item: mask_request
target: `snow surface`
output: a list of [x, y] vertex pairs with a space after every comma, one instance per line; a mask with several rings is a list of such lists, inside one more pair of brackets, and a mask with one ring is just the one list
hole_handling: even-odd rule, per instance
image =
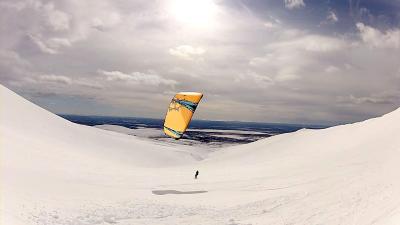
[[[86, 224], [226, 224], [235, 225], [258, 224], [400, 224], [400, 110], [363, 122], [320, 130], [305, 130], [276, 136], [248, 144], [225, 148], [210, 153], [200, 148], [170, 145], [151, 142], [132, 136], [71, 123], [27, 101], [0, 85], [0, 164], [1, 168], [0, 199], [0, 224], [11, 225], [44, 224], [48, 225], [63, 224], [73, 225]], [[192, 179], [196, 170], [200, 171], [199, 180]]]

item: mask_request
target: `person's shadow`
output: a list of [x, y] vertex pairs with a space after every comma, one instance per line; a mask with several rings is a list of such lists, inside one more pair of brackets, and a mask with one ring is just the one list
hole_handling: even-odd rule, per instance
[[169, 190], [153, 190], [152, 193], [156, 195], [160, 195], [173, 194], [196, 194], [205, 193], [209, 191], [200, 190], [202, 191], [185, 191]]

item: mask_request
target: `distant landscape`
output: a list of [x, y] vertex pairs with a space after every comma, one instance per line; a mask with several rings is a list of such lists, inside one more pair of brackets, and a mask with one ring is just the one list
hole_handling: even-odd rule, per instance
[[[102, 129], [114, 131], [144, 138], [152, 139], [157, 141], [175, 143], [181, 145], [219, 147], [250, 143], [258, 140], [280, 134], [292, 132], [305, 128], [312, 129], [318, 129], [325, 128], [328, 126], [314, 125], [286, 124], [228, 121], [193, 120], [182, 139], [178, 142], [164, 135], [163, 130], [163, 120], [150, 118], [124, 117], [96, 116], [66, 115], [59, 115], [72, 122], [84, 125], [95, 126]], [[123, 127], [128, 129], [121, 129]]]

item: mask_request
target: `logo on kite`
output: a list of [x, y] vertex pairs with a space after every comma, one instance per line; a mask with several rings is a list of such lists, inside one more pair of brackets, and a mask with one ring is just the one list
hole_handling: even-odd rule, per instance
[[183, 135], [186, 130], [197, 107], [203, 95], [202, 93], [192, 92], [180, 92], [175, 95], [170, 104], [165, 118], [164, 125], [164, 133], [169, 136], [175, 139], [180, 139]]

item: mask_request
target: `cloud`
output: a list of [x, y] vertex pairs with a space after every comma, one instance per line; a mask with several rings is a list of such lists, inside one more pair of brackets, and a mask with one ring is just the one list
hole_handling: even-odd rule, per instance
[[120, 23], [121, 23], [121, 17], [118, 13], [114, 12], [112, 12], [108, 14], [103, 16], [103, 18], [95, 17], [97, 18], [92, 19], [92, 27], [97, 29], [103, 31], [106, 29], [110, 28]]
[[318, 26], [319, 27], [323, 25], [331, 25], [336, 24], [339, 20], [339, 19], [337, 15], [333, 10], [329, 10], [327, 13], [326, 19], [321, 22], [320, 23]]
[[52, 74], [48, 75], [40, 75], [39, 77], [39, 81], [52, 83], [56, 83], [69, 85], [72, 84], [72, 80], [68, 77], [59, 75], [55, 75]]
[[313, 52], [329, 52], [341, 50], [346, 46], [346, 42], [342, 40], [337, 38], [333, 38], [325, 36], [317, 35], [306, 35], [302, 37], [297, 38], [299, 39], [289, 41], [270, 45], [271, 48], [278, 48], [276, 47], [284, 48], [286, 44], [287, 46], [288, 47], [289, 47], [303, 50]]
[[270, 29], [275, 29], [280, 27], [282, 23], [281, 22], [281, 21], [272, 17], [271, 18], [265, 21], [264, 22], [263, 24], [265, 28]]
[[70, 19], [68, 14], [59, 10], [57, 10], [55, 9], [53, 4], [51, 3], [49, 3], [43, 6], [45, 13], [45, 14], [48, 18], [47, 21], [50, 27], [55, 31], [64, 31], [69, 29], [70, 27]]
[[[51, 46], [53, 47], [48, 46], [45, 42], [42, 41], [40, 37], [33, 35], [29, 34], [28, 37], [38, 48], [38, 49], [44, 53], [53, 54], [57, 54], [58, 52], [55, 45]], [[58, 45], [57, 46], [58, 48]]]
[[195, 47], [188, 45], [182, 45], [177, 47], [169, 49], [169, 54], [186, 60], [192, 60], [202, 55], [206, 52], [203, 48], [199, 47]]
[[80, 80], [74, 80], [73, 83], [79, 86], [86, 87], [94, 89], [103, 89], [104, 87], [105, 86], [99, 83], [101, 82], [97, 81], [82, 79], [78, 79]]
[[296, 80], [301, 78], [300, 77], [298, 74], [294, 73], [289, 73], [281, 72], [276, 76], [275, 80], [279, 82], [284, 82]]
[[372, 27], [365, 25], [362, 23], [357, 23], [356, 25], [360, 33], [360, 36], [363, 42], [367, 44], [371, 47], [396, 48], [400, 48], [400, 29], [393, 29], [382, 32]]
[[26, 2], [0, 2], [0, 7], [2, 8], [11, 9], [19, 11], [25, 8], [26, 6]]
[[267, 20], [264, 24], [265, 28], [269, 29], [273, 29], [278, 27], [279, 25], [275, 23], [268, 21]]
[[339, 21], [339, 20], [335, 12], [330, 10], [329, 12], [328, 10], [328, 14], [326, 18], [329, 23], [334, 24]]
[[372, 95], [373, 96], [361, 97], [355, 97], [354, 95], [344, 96], [346, 97], [341, 96], [337, 98], [337, 102], [343, 104], [354, 104], [358, 105], [363, 104], [376, 104], [380, 105], [384, 104], [395, 104], [399, 102], [400, 95], [400, 91], [390, 92], [385, 92], [381, 93]]
[[129, 74], [123, 73], [119, 71], [107, 71], [101, 70], [98, 72], [104, 75], [105, 75], [107, 80], [110, 81], [123, 81], [135, 83], [139, 84], [142, 83], [147, 85], [158, 86], [161, 84], [166, 85], [174, 85], [178, 83], [177, 81], [168, 79], [165, 79], [160, 76], [156, 74], [150, 73], [133, 72]]
[[338, 22], [339, 20], [339, 19], [334, 11], [330, 11], [329, 10], [328, 15], [326, 18], [329, 22], [334, 23]]
[[[131, 1], [98, 0], [94, 1], [49, 1], [31, 0], [27, 1], [3, 0], [0, 4], [0, 82], [38, 102], [55, 104], [54, 108], [60, 113], [68, 103], [65, 96], [74, 96], [75, 100], [85, 99], [92, 102], [73, 109], [76, 113], [157, 117], [165, 111], [165, 106], [176, 91], [200, 91], [205, 93], [204, 103], [196, 115], [202, 119], [220, 119], [277, 122], [317, 123], [355, 121], [390, 111], [400, 104], [397, 99], [378, 95], [384, 91], [396, 93], [400, 86], [398, 61], [400, 53], [396, 26], [380, 26], [369, 21], [355, 26], [353, 20], [339, 7], [332, 9], [324, 2], [318, 2], [329, 11], [311, 10], [316, 6], [316, 2], [288, 1], [284, 4], [293, 9], [307, 6], [310, 10], [289, 11], [282, 8], [282, 2], [271, 2], [261, 1], [257, 4], [246, 1], [236, 4], [232, 1], [221, 1], [218, 5], [219, 10], [212, 29], [199, 29], [179, 23], [165, 12], [166, 1], [139, 0]], [[341, 22], [336, 26], [320, 26], [320, 17], [331, 24]], [[378, 104], [369, 103], [380, 99], [391, 100]], [[347, 103], [336, 102], [343, 95]], [[350, 95], [359, 100], [351, 101]], [[50, 100], [44, 96], [53, 96]]]
[[335, 66], [329, 65], [330, 66], [326, 67], [325, 72], [328, 73], [335, 73], [340, 71], [340, 68], [339, 68]]
[[295, 9], [305, 7], [305, 4], [303, 0], [284, 0], [285, 7], [289, 9]]
[[95, 2], [87, 1], [83, 2], [79, 1], [67, 1], [63, 0], [57, 1], [42, 1], [38, 0], [20, 1], [14, 1], [5, 0], [0, 6], [4, 19], [13, 22], [2, 23], [2, 32], [7, 33], [7, 38], [8, 46], [21, 49], [19, 51], [31, 54], [36, 50], [46, 54], [55, 55], [72, 46], [76, 43], [85, 40], [97, 31], [102, 30], [111, 29], [121, 23], [122, 19], [119, 12], [112, 3], [107, 0], [100, 0]]
[[243, 74], [239, 74], [236, 78], [235, 76], [234, 82], [238, 83], [242, 83], [248, 80], [251, 80], [256, 85], [260, 87], [265, 87], [267, 84], [267, 86], [272, 85], [275, 83], [273, 79], [267, 75], [261, 75], [255, 72], [251, 71], [247, 71], [247, 72]]
[[69, 47], [73, 44], [68, 39], [64, 38], [51, 38], [49, 39], [48, 39], [47, 43], [50, 48], [54, 49], [58, 49], [62, 47]]
[[297, 80], [305, 79], [306, 76], [310, 77], [310, 71], [314, 72], [319, 69], [322, 73], [331, 72], [329, 73], [336, 72], [337, 67], [333, 67], [327, 63], [329, 62], [323, 62], [321, 58], [336, 54], [351, 46], [351, 44], [347, 43], [345, 39], [312, 34], [302, 34], [292, 38], [292, 34], [286, 37], [281, 37], [282, 40], [267, 44], [264, 51], [269, 52], [263, 56], [255, 57], [249, 60], [249, 65], [252, 66], [254, 71], [270, 74], [271, 79], [276, 83], [288, 83]]
[[17, 86], [20, 84], [21, 80], [23, 80], [26, 75], [32, 66], [30, 62], [20, 56], [17, 52], [9, 50], [0, 50], [0, 81], [4, 84], [13, 84]]
[[[337, 119], [348, 121], [367, 112], [382, 112], [390, 108], [396, 107], [400, 102], [394, 94], [390, 95], [379, 94], [384, 90], [391, 93], [397, 93], [399, 82], [395, 75], [398, 68], [397, 63], [400, 52], [394, 48], [389, 49], [384, 47], [368, 48], [371, 43], [361, 37], [361, 31], [355, 34], [355, 39], [348, 36], [318, 35], [306, 32], [294, 32], [298, 35], [286, 35], [282, 33], [278, 40], [272, 41], [264, 46], [264, 55], [251, 58], [249, 64], [254, 72], [268, 74], [275, 84], [268, 87], [268, 92], [274, 96], [274, 100], [281, 99], [286, 103], [291, 100], [298, 99], [293, 104], [300, 108], [300, 101], [309, 108], [318, 105], [323, 108], [326, 102], [338, 101], [340, 107], [327, 107], [326, 116], [335, 114]], [[380, 33], [381, 35], [388, 34], [388, 30]], [[305, 115], [304, 120], [312, 119]], [[318, 117], [323, 115], [314, 115], [314, 119]], [[311, 95], [317, 92], [319, 96]], [[386, 42], [383, 46], [389, 46]], [[381, 37], [384, 41], [386, 37]], [[279, 96], [274, 94], [279, 92]], [[345, 97], [335, 97], [345, 95]]]

